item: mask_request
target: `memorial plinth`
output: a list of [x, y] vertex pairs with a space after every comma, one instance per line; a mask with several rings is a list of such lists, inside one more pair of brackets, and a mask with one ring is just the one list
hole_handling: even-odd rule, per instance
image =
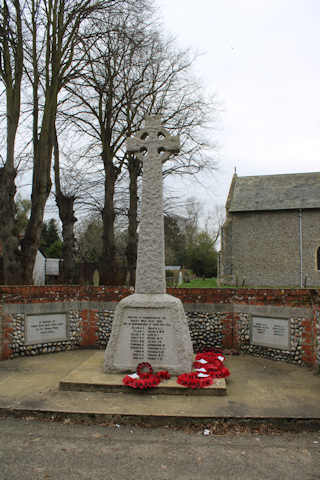
[[[103, 352], [96, 352], [91, 355], [89, 359], [79, 365], [60, 381], [59, 388], [65, 391], [90, 392], [118, 393], [148, 395], [173, 395], [206, 396], [222, 396], [227, 394], [226, 378], [215, 379], [214, 383], [206, 388], [200, 389], [185, 388], [184, 386], [178, 384], [174, 376], [167, 380], [162, 382], [154, 388], [139, 390], [128, 387], [123, 384], [123, 374], [119, 373], [105, 373], [102, 368], [103, 358]], [[127, 404], [131, 403], [127, 397]]]
[[173, 374], [180, 374], [191, 370], [193, 351], [188, 327], [182, 303], [178, 298], [165, 294], [134, 294], [120, 301], [116, 309], [112, 329], [112, 333], [105, 354], [105, 372], [120, 372], [135, 371], [137, 364], [147, 361], [157, 370], [167, 370]]
[[164, 369], [173, 374], [180, 374], [191, 370], [193, 351], [189, 330], [181, 300], [166, 294], [164, 250], [163, 195], [162, 180], [162, 164], [171, 154], [179, 152], [179, 138], [170, 135], [161, 125], [159, 117], [146, 117], [145, 128], [138, 132], [135, 137], [127, 140], [127, 152], [134, 153], [143, 163], [142, 201], [138, 248], [135, 293], [119, 302], [115, 311], [111, 335], [105, 354], [104, 368], [105, 372], [133, 372], [139, 362], [149, 362], [156, 369]]

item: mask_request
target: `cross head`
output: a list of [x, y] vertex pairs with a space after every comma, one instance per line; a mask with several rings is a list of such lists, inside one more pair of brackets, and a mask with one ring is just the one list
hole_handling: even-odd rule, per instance
[[160, 116], [156, 115], [145, 116], [145, 126], [132, 137], [128, 138], [126, 144], [128, 153], [135, 153], [142, 162], [150, 160], [150, 157], [160, 159], [163, 163], [168, 159], [171, 154], [179, 153], [180, 147], [180, 141], [179, 136], [171, 136], [168, 132], [161, 124]]

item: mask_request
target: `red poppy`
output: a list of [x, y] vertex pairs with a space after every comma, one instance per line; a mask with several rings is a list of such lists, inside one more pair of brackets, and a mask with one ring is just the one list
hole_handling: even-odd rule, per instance
[[196, 354], [193, 366], [197, 371], [183, 374], [178, 377], [177, 382], [180, 384], [190, 388], [203, 388], [212, 384], [214, 378], [224, 378], [230, 375], [230, 371], [223, 364], [224, 358], [223, 353], [219, 350], [214, 351], [209, 351]]
[[[138, 388], [142, 390], [145, 389], [156, 387], [162, 380], [170, 378], [170, 374], [166, 371], [160, 371], [154, 374], [153, 373], [153, 369], [149, 362], [141, 362], [137, 367], [137, 373], [135, 373], [130, 375], [126, 375], [123, 379], [123, 384], [130, 387], [137, 389]], [[148, 371], [143, 371], [144, 369], [148, 369]]]
[[189, 373], [185, 373], [180, 375], [177, 379], [177, 383], [190, 388], [194, 389], [199, 388], [203, 388], [207, 386], [212, 385], [214, 379], [210, 376], [204, 377], [199, 377], [197, 373], [198, 372], [191, 372]]
[[165, 380], [170, 379], [170, 375], [168, 371], [160, 371], [156, 373], [156, 377], [157, 376], [161, 379]]

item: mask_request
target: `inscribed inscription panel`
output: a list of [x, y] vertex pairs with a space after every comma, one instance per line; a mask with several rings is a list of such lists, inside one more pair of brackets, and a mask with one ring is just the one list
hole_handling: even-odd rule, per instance
[[65, 313], [57, 313], [55, 314], [27, 315], [25, 321], [25, 344], [28, 345], [40, 343], [47, 343], [59, 341], [63, 341], [68, 339], [67, 330], [67, 322]]
[[251, 324], [251, 344], [281, 349], [289, 349], [289, 320], [285, 319], [257, 316], [253, 316]]
[[175, 336], [172, 316], [170, 310], [163, 308], [131, 308], [124, 308], [123, 315], [123, 320], [120, 329], [119, 340], [115, 356], [115, 363], [120, 364], [127, 363], [132, 365], [136, 365], [144, 360], [156, 365], [160, 363], [171, 364], [177, 363], [175, 344]]

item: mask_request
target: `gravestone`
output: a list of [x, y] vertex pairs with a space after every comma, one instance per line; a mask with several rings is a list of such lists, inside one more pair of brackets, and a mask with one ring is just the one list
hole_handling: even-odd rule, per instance
[[179, 152], [179, 137], [172, 136], [161, 125], [160, 116], [148, 116], [145, 120], [145, 127], [132, 138], [127, 139], [127, 149], [129, 153], [135, 153], [143, 163], [142, 200], [138, 247], [135, 294], [129, 296], [119, 302], [116, 308], [109, 342], [105, 352], [104, 372], [134, 372], [139, 362], [147, 361], [156, 369], [164, 369], [173, 374], [180, 374], [191, 370], [193, 353], [189, 330], [182, 303], [179, 299], [166, 294], [163, 207], [162, 164], [171, 154]]
[[98, 287], [100, 282], [100, 277], [99, 270], [97, 269], [95, 269], [93, 273], [93, 277], [92, 278], [93, 282], [93, 286]]

